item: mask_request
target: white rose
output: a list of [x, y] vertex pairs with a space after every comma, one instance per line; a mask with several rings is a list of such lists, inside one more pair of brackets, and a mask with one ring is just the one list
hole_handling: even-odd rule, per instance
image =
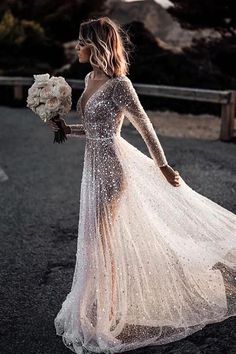
[[53, 85], [51, 92], [52, 92], [52, 96], [58, 98], [59, 100], [60, 96], [60, 93], [58, 84], [57, 83], [54, 87]]
[[33, 75], [36, 83], [37, 83], [38, 87], [44, 87], [47, 82], [49, 81], [50, 77], [51, 76], [47, 73], [48, 74]]
[[48, 98], [44, 98], [40, 97], [40, 103], [41, 103], [45, 104]]
[[40, 94], [40, 98], [44, 99], [45, 101], [45, 99], [52, 98], [54, 96], [53, 91], [53, 86], [48, 82], [41, 90]]
[[59, 114], [62, 115], [67, 115], [70, 111], [71, 106], [61, 106], [58, 111]]
[[36, 106], [36, 112], [41, 118], [45, 117], [46, 119], [46, 115], [45, 106], [44, 104], [40, 104], [37, 108]]
[[69, 96], [67, 97], [61, 101], [60, 112], [61, 114], [65, 115], [69, 113], [71, 109], [72, 103], [71, 96]]
[[65, 80], [62, 76], [54, 77], [56, 76], [52, 76], [50, 79], [50, 80], [53, 84], [54, 85], [59, 85], [57, 84], [63, 85], [67, 82]]
[[28, 95], [31, 96], [40, 96], [40, 92], [41, 90], [35, 82], [28, 90]]
[[64, 98], [71, 95], [71, 87], [68, 85], [62, 85], [64, 86], [60, 86], [59, 89], [60, 97]]
[[67, 83], [64, 77], [60, 76], [57, 77], [59, 83], [63, 85], [67, 84]]
[[40, 103], [40, 99], [41, 98], [37, 97], [28, 96], [27, 99], [27, 107], [32, 108], [37, 107]]
[[57, 97], [52, 97], [47, 100], [45, 105], [46, 109], [52, 112], [56, 112], [60, 107], [61, 102], [60, 101]]
[[63, 99], [66, 98], [66, 97], [71, 95], [71, 90], [70, 86], [66, 85], [56, 84], [58, 85], [53, 86], [52, 93], [53, 96], [59, 98], [59, 99]]
[[50, 83], [53, 85], [57, 85], [58, 83], [58, 78], [54, 76], [53, 75], [50, 79]]
[[72, 101], [71, 96], [66, 97], [62, 102], [62, 105], [67, 107], [71, 107], [72, 103]]

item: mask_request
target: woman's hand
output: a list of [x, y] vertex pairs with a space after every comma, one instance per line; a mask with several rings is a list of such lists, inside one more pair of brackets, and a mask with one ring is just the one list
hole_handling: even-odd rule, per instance
[[160, 169], [163, 174], [169, 183], [173, 185], [174, 186], [180, 186], [180, 176], [178, 171], [173, 170], [171, 166], [167, 165], [166, 166], [160, 167]]
[[[67, 125], [64, 119], [59, 117], [60, 118], [56, 118], [56, 121], [60, 122], [61, 124], [62, 129], [64, 130], [65, 134], [69, 134], [71, 130], [69, 126], [70, 125]], [[56, 123], [51, 119], [45, 123], [54, 131], [55, 132], [56, 132], [60, 129]]]

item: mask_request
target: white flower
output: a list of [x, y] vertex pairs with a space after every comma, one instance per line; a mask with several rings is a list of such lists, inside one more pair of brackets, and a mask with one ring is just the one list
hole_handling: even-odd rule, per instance
[[58, 113], [61, 115], [65, 115], [69, 113], [71, 108], [71, 105], [63, 105], [59, 108]]
[[40, 98], [35, 96], [36, 97], [30, 96], [28, 96], [27, 99], [27, 107], [32, 108], [33, 108], [37, 107], [40, 103]]
[[59, 99], [60, 98], [59, 85], [57, 84], [53, 86], [52, 85], [52, 89], [51, 92], [52, 96], [58, 98]]
[[52, 91], [52, 95], [57, 98], [62, 99], [66, 98], [66, 97], [71, 95], [71, 89], [69, 85], [68, 84], [64, 85], [63, 85], [59, 83], [56, 84], [58, 85], [53, 86]]
[[52, 76], [50, 79], [50, 82], [54, 85], [63, 84], [63, 86], [66, 82], [65, 79], [61, 76], [57, 76], [59, 77]]
[[48, 98], [46, 97], [40, 97], [40, 103], [41, 103], [45, 104]]
[[63, 98], [68, 96], [71, 95], [71, 87], [67, 84], [59, 87], [60, 97], [62, 97]]
[[40, 94], [41, 88], [40, 90], [38, 86], [35, 82], [28, 90], [28, 95], [31, 96], [40, 96]]
[[54, 76], [53, 75], [50, 79], [50, 83], [53, 85], [57, 85], [58, 83], [58, 78]]
[[51, 112], [56, 112], [60, 107], [60, 100], [56, 97], [52, 97], [47, 100], [45, 105], [45, 109]]
[[46, 118], [47, 114], [45, 110], [45, 106], [44, 104], [40, 104], [37, 108], [36, 106], [36, 112], [42, 119]]
[[69, 113], [72, 105], [72, 99], [71, 94], [72, 90], [66, 81], [62, 76], [57, 77], [53, 76], [50, 78], [49, 74], [44, 74], [40, 75], [34, 75], [35, 81], [32, 86], [28, 89], [27, 106], [34, 112], [39, 115], [41, 119], [45, 122], [53, 117], [58, 114], [65, 115]]
[[45, 74], [33, 75], [35, 79], [35, 81], [46, 81], [44, 80], [48, 81], [50, 77], [51, 76], [47, 73]]
[[37, 83], [38, 87], [44, 87], [44, 86], [49, 80], [50, 76], [47, 72], [47, 74], [33, 75], [36, 83]]
[[46, 100], [44, 99], [52, 98], [54, 96], [53, 91], [53, 87], [50, 83], [49, 81], [41, 90], [40, 94], [40, 98]]

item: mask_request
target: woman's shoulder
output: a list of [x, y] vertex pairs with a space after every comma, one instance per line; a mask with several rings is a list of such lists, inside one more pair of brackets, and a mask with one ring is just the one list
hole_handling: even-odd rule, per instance
[[[111, 79], [122, 80], [128, 80], [126, 79], [130, 80], [127, 75], [123, 74], [113, 77], [111, 77]], [[93, 71], [88, 72], [85, 76], [85, 78], [87, 78], [91, 77]]]
[[[120, 75], [115, 77], [111, 77], [112, 80], [117, 81], [130, 81], [130, 80], [127, 75], [123, 74]], [[92, 73], [92, 71], [91, 71], [86, 74], [84, 79], [86, 80], [90, 78]]]
[[130, 91], [130, 90], [133, 86], [132, 82], [128, 76], [124, 74], [122, 75], [120, 75], [114, 78], [113, 86], [113, 90], [115, 94], [118, 90], [119, 92], [123, 90], [125, 92]]
[[130, 80], [127, 75], [123, 74], [118, 76], [117, 76], [114, 78], [116, 82], [117, 81], [130, 81]]
[[123, 74], [118, 76], [117, 76], [112, 79], [114, 80], [113, 85], [115, 87], [125, 87], [131, 85], [132, 85], [132, 83], [130, 79], [129, 79], [127, 75]]
[[121, 75], [114, 78], [114, 81], [110, 80], [112, 81], [111, 89], [112, 87], [112, 94], [115, 100], [116, 100], [116, 97], [122, 97], [120, 96], [128, 97], [134, 94], [134, 87], [131, 80], [125, 75]]

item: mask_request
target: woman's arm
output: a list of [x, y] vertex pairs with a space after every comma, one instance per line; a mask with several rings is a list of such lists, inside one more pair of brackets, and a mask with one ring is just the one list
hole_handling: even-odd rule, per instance
[[[59, 117], [57, 120], [58, 121], [61, 123], [61, 126], [67, 136], [71, 137], [74, 136], [78, 137], [79, 136], [85, 136], [86, 134], [83, 124], [79, 124], [71, 125], [66, 124], [65, 120], [64, 119]], [[55, 132], [59, 130], [59, 128], [57, 124], [52, 120], [49, 120], [47, 123], [49, 127], [51, 127]]]
[[86, 134], [83, 124], [75, 124], [71, 125], [66, 125], [64, 129], [65, 132], [67, 136], [79, 136], [83, 135], [85, 136]]
[[160, 167], [169, 165], [168, 163], [162, 147], [151, 122], [149, 118], [141, 104], [137, 94], [132, 84], [131, 80], [126, 76], [123, 80], [118, 80], [114, 87], [113, 96], [113, 100], [118, 107], [123, 110], [124, 113], [134, 126], [141, 135], [145, 142], [152, 157], [156, 163]]

